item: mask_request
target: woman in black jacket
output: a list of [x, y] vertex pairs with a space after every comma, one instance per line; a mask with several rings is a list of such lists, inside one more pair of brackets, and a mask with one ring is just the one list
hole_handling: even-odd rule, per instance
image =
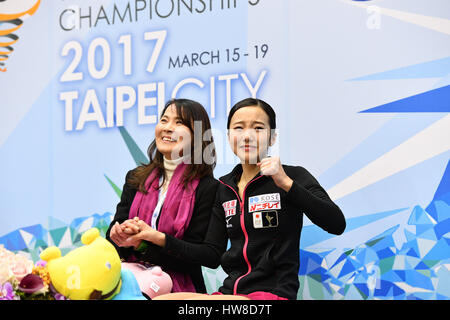
[[[160, 296], [156, 299], [226, 299], [230, 297], [243, 296], [250, 299], [296, 299], [299, 283], [298, 279], [299, 261], [299, 243], [303, 220], [303, 213], [315, 224], [330, 233], [339, 235], [343, 233], [346, 226], [345, 219], [340, 209], [330, 198], [314, 177], [304, 167], [283, 165], [278, 157], [267, 157], [269, 147], [275, 143], [275, 111], [263, 100], [249, 98], [237, 103], [230, 111], [227, 125], [229, 142], [234, 153], [240, 158], [241, 162], [228, 174], [219, 179], [219, 185], [206, 238], [202, 244], [192, 244], [174, 239], [166, 239], [163, 249], [175, 256], [212, 268], [217, 267], [220, 263], [227, 276], [218, 292], [211, 296], [180, 293]], [[148, 239], [157, 244], [158, 231], [147, 229]], [[228, 238], [231, 244], [230, 248], [226, 250]]]
[[[159, 121], [155, 128], [155, 138], [148, 149], [149, 163], [141, 165], [127, 173], [120, 201], [117, 206], [116, 213], [105, 236], [116, 248], [123, 261], [136, 262], [149, 265], [158, 265], [171, 276], [173, 283], [173, 291], [206, 292], [200, 264], [178, 257], [170, 255], [157, 245], [136, 237], [130, 238], [141, 230], [135, 224], [131, 225], [129, 221], [139, 221], [141, 228], [149, 227], [161, 231], [159, 234], [193, 244], [203, 243], [207, 229], [218, 183], [213, 174], [216, 156], [213, 141], [199, 145], [194, 145], [194, 122], [201, 123], [202, 133], [210, 128], [210, 122], [207, 113], [199, 103], [185, 99], [176, 99], [168, 102], [163, 110]], [[207, 161], [194, 162], [191, 156], [199, 152], [203, 155], [207, 145], [208, 147]]]

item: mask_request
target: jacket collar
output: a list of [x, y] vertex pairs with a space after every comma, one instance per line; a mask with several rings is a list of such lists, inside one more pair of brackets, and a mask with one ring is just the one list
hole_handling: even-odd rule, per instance
[[[241, 175], [243, 170], [241, 164], [237, 164], [230, 173], [219, 178], [219, 180], [228, 185], [231, 186], [237, 190], [238, 189], [237, 184], [238, 180]], [[260, 176], [260, 172], [258, 172], [252, 179], [252, 180]]]

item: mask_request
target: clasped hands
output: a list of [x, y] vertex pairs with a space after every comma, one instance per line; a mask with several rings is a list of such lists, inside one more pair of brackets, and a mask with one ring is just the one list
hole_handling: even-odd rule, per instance
[[140, 244], [142, 240], [146, 240], [150, 242], [154, 243], [160, 246], [164, 246], [165, 242], [165, 234], [158, 231], [154, 229], [146, 223], [137, 217], [127, 220], [120, 224], [116, 222], [111, 229], [110, 234], [110, 239], [120, 247], [132, 247], [137, 248]]

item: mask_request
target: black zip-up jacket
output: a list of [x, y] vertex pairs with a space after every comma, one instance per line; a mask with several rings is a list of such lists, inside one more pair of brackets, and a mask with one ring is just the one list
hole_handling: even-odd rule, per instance
[[[110, 238], [110, 231], [112, 226], [117, 222], [122, 223], [129, 218], [129, 211], [135, 196], [137, 189], [132, 187], [126, 182], [129, 176], [134, 173], [132, 169], [127, 174], [120, 201], [117, 206], [115, 216], [108, 229], [105, 237], [113, 244], [118, 252], [120, 257], [125, 260], [132, 254], [140, 261], [160, 266], [164, 270], [171, 270], [189, 274], [197, 292], [202, 293], [206, 293], [206, 289], [200, 264], [192, 261], [188, 258], [177, 257], [170, 255], [162, 248], [152, 243], [148, 242], [148, 249], [143, 253], [135, 251], [133, 247], [118, 247]], [[192, 217], [182, 239], [186, 244], [198, 244], [203, 242], [206, 234], [211, 214], [211, 207], [213, 206], [217, 187], [219, 184], [217, 180], [210, 175], [201, 179], [195, 192], [195, 199]], [[156, 222], [158, 226], [159, 217]], [[167, 233], [165, 237], [170, 237]], [[172, 236], [171, 238], [178, 240]]]
[[[245, 187], [242, 200], [238, 192], [237, 182], [242, 172], [242, 165], [237, 165], [230, 174], [221, 177], [206, 238], [203, 244], [190, 244], [168, 236], [164, 250], [170, 254], [187, 259], [211, 268], [217, 268], [220, 263], [227, 276], [219, 291], [225, 294], [247, 294], [257, 291], [269, 292], [288, 299], [296, 299], [299, 286], [298, 274], [299, 266], [299, 243], [303, 220], [303, 213], [315, 224], [330, 233], [339, 235], [344, 232], [346, 225], [344, 216], [340, 209], [330, 198], [314, 177], [303, 167], [283, 165], [285, 172], [294, 181], [288, 193], [276, 186], [271, 177], [258, 175], [251, 180]], [[230, 248], [226, 250], [228, 238], [230, 242]]]

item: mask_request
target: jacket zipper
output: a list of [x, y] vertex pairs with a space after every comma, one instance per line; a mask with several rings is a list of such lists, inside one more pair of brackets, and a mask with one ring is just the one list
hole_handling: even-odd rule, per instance
[[219, 181], [223, 184], [231, 189], [236, 195], [238, 199], [240, 206], [241, 213], [240, 220], [241, 227], [244, 234], [244, 240], [245, 238], [243, 249], [243, 255], [244, 259], [246, 262], [248, 269], [247, 273], [246, 273], [238, 278], [235, 282], [233, 292], [234, 295], [237, 295], [237, 288], [238, 284], [241, 279], [249, 274], [250, 274], [251, 270], [252, 270], [250, 262], [247, 255], [248, 238], [248, 234], [245, 227], [244, 214], [244, 210], [245, 210], [244, 206], [245, 202], [245, 192], [247, 188], [250, 184], [251, 183], [262, 177], [263, 176], [259, 176], [249, 181], [243, 190], [243, 194], [242, 201], [239, 195], [235, 190], [234, 188], [220, 180]]

